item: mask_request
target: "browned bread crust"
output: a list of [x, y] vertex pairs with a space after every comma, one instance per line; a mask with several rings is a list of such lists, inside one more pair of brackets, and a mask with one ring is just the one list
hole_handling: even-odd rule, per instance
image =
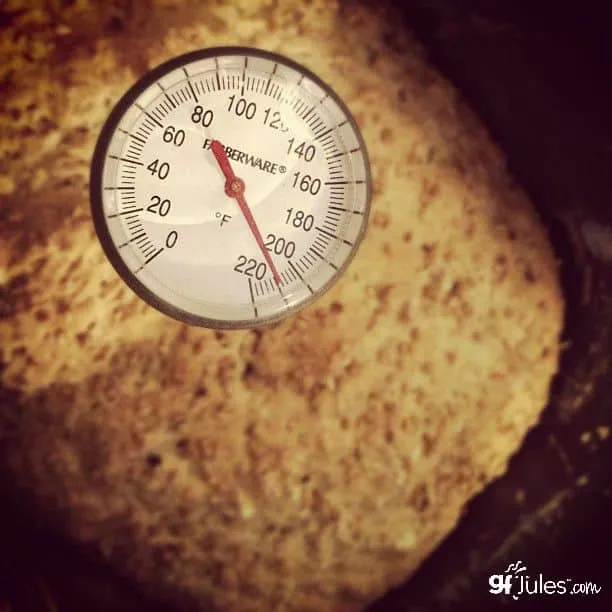
[[[13, 392], [0, 408], [2, 467], [35, 492], [35, 499], [63, 531], [91, 545], [150, 592], [175, 604], [213, 602], [221, 610], [355, 610], [408, 577], [454, 527], [467, 500], [501, 473], [544, 407], [558, 361], [563, 305], [553, 252], [528, 200], [508, 176], [501, 156], [451, 86], [429, 67], [419, 47], [385, 8], [325, 1], [111, 2], [9, 2], [0, 43], [0, 136], [0, 332], [1, 386]], [[90, 157], [103, 121], [118, 98], [144, 71], [181, 52], [222, 44], [255, 45], [287, 55], [313, 69], [344, 97], [360, 125], [370, 153], [375, 189], [371, 225], [360, 252], [344, 278], [318, 303], [271, 330], [226, 333], [188, 327], [158, 313], [129, 292], [106, 260], [92, 229], [87, 190]]]

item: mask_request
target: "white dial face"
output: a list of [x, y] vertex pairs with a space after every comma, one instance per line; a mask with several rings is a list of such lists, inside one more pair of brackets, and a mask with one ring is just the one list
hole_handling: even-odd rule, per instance
[[334, 92], [306, 69], [280, 56], [250, 49], [220, 48], [180, 56], [149, 73], [124, 96], [106, 123], [94, 155], [91, 186], [92, 209], [98, 235], [113, 265], [134, 291], [162, 312], [194, 324], [224, 328], [252, 327], [273, 322], [301, 308], [328, 289], [348, 265], [362, 237], [368, 219], [371, 185], [367, 152], [354, 120]]

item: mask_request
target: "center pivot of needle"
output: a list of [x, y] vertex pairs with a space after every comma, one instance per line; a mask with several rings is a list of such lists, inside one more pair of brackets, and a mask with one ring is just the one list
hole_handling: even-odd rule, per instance
[[235, 176], [234, 178], [226, 182], [225, 188], [225, 192], [227, 196], [234, 197], [243, 194], [245, 190], [245, 184], [243, 180]]

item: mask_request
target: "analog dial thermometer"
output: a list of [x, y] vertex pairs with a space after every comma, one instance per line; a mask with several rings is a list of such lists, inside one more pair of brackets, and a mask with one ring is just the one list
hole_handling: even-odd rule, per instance
[[345, 105], [329, 87], [305, 68], [281, 56], [249, 48], [216, 48], [180, 56], [153, 70], [131, 88], [113, 110], [101, 133], [92, 162], [91, 197], [94, 223], [106, 255], [127, 284], [142, 298], [162, 312], [186, 322], [214, 328], [255, 327], [275, 322], [307, 305], [327, 290], [343, 273], [360, 244], [367, 222], [372, 191], [367, 151], [356, 124]]

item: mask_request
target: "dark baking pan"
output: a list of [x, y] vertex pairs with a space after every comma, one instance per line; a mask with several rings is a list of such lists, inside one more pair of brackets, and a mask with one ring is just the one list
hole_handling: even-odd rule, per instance
[[[542, 422], [529, 434], [506, 474], [470, 503], [459, 525], [408, 583], [371, 606], [371, 612], [450, 610], [612, 610], [612, 290], [612, 78], [612, 41], [608, 41], [606, 8], [591, 1], [567, 4], [521, 0], [414, 0], [397, 4], [409, 27], [416, 32], [430, 52], [431, 60], [463, 92], [506, 154], [511, 172], [529, 193], [548, 227], [559, 258], [567, 308], [564, 337], [566, 348]], [[130, 586], [111, 576], [109, 570], [56, 538], [37, 529], [32, 520], [5, 506], [0, 516], [0, 584], [17, 610], [156, 611]], [[489, 593], [489, 577], [520, 561], [532, 577], [594, 582], [603, 589], [597, 596], [532, 595], [517, 599]], [[50, 606], [45, 590], [49, 590], [57, 608]]]
[[[505, 475], [470, 503], [460, 524], [405, 587], [394, 592], [371, 608], [372, 612], [408, 610], [495, 610], [499, 609], [612, 610], [612, 294], [612, 79], [612, 44], [608, 32], [605, 6], [592, 2], [570, 3], [521, 0], [474, 1], [420, 0], [402, 3], [404, 15], [427, 47], [432, 60], [466, 96], [505, 153], [512, 173], [529, 193], [549, 229], [559, 259], [567, 310], [564, 335], [566, 349], [541, 423], [530, 434]], [[489, 594], [489, 576], [501, 573], [519, 560], [533, 577], [596, 582], [602, 589], [598, 597], [527, 596], [517, 599]]]

